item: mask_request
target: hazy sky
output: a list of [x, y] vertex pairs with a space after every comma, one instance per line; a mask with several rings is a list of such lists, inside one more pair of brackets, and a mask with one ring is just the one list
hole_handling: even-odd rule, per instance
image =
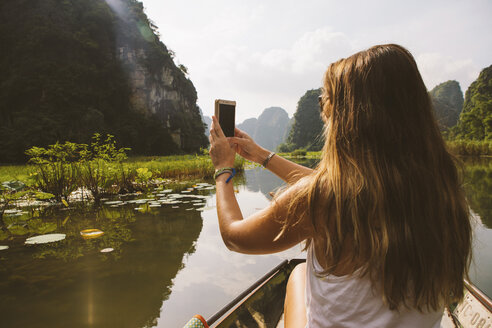
[[237, 124], [250, 117], [257, 117], [266, 107], [281, 106], [292, 116], [296, 109], [297, 101], [307, 90], [320, 87], [323, 73], [331, 62], [376, 44], [387, 43], [398, 43], [410, 50], [415, 57], [428, 90], [442, 82], [452, 79], [459, 81], [463, 92], [478, 75], [481, 69], [492, 64], [492, 0], [405, 1], [389, 0], [356, 1], [346, 0], [332, 1], [310, 0], [297, 1], [289, 0], [209, 0], [205, 1], [167, 0], [142, 0], [148, 17], [159, 27], [162, 42], [176, 53], [176, 63], [185, 65], [198, 92], [198, 104], [206, 115], [212, 115], [214, 98], [237, 100]]

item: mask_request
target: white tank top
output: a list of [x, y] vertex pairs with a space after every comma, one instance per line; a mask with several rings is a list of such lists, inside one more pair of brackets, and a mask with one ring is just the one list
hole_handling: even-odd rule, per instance
[[307, 261], [306, 294], [307, 328], [336, 327], [425, 327], [439, 327], [443, 311], [439, 312], [421, 313], [416, 310], [403, 309], [399, 312], [392, 311], [383, 303], [381, 294], [376, 294], [368, 277], [360, 278], [357, 271], [351, 275], [341, 276], [330, 275], [322, 277], [317, 276], [316, 273], [322, 272], [322, 268], [316, 259], [313, 244], [308, 247]]

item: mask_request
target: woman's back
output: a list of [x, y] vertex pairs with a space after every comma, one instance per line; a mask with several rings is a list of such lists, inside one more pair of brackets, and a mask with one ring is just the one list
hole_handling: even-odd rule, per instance
[[381, 291], [374, 287], [368, 277], [360, 277], [361, 269], [350, 275], [338, 276], [332, 275], [324, 276], [320, 274], [323, 270], [316, 258], [313, 243], [308, 248], [306, 267], [306, 307], [307, 327], [414, 327], [439, 327], [440, 321], [443, 311], [441, 310], [422, 313], [414, 309], [402, 309], [398, 312], [390, 310], [381, 297]]

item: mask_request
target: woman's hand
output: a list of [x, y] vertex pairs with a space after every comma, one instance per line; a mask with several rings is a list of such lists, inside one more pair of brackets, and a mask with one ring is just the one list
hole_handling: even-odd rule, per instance
[[242, 131], [235, 127], [235, 137], [227, 138], [236, 145], [236, 152], [241, 156], [248, 160], [261, 164], [263, 163], [268, 156], [270, 152], [257, 144], [254, 141], [248, 134]]
[[211, 145], [209, 153], [213, 164], [216, 169], [234, 166], [235, 153], [235, 145], [230, 143], [224, 134], [216, 117], [212, 115], [212, 124], [211, 124], [209, 140]]

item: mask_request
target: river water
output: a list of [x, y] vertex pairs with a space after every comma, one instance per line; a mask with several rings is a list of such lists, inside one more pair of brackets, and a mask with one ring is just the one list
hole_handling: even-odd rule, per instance
[[[26, 213], [22, 216], [4, 218], [10, 233], [0, 235], [0, 245], [10, 247], [0, 251], [0, 327], [182, 327], [195, 313], [209, 317], [272, 268], [284, 259], [304, 256], [300, 245], [279, 254], [256, 256], [231, 253], [222, 243], [217, 222], [214, 191], [210, 185], [204, 185], [183, 186], [182, 190], [167, 191], [157, 190], [153, 194], [137, 196], [146, 199], [136, 202], [130, 199], [122, 199], [123, 203], [110, 203], [97, 210], [84, 209], [46, 210], [42, 212]], [[476, 220], [475, 229], [474, 264], [471, 271], [471, 279], [485, 293], [492, 296], [492, 247], [492, 161], [467, 163], [467, 195]], [[282, 185], [282, 181], [263, 168], [247, 169], [242, 178], [236, 179], [237, 198], [245, 217], [269, 203], [269, 193]], [[62, 241], [38, 245], [24, 245], [26, 237], [45, 233], [64, 233], [67, 237]], [[102, 237], [86, 240], [81, 237], [80, 230], [95, 228], [105, 231]], [[100, 250], [112, 250], [105, 253]]]

